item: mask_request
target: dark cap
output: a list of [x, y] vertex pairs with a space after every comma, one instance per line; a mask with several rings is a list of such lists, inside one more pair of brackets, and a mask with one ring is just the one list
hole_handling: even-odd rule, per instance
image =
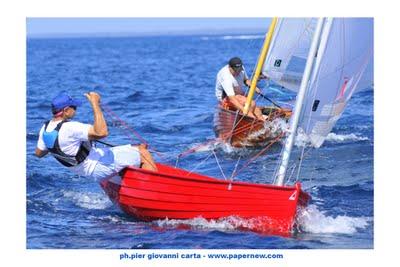
[[67, 92], [63, 91], [56, 96], [52, 99], [52, 108], [53, 112], [61, 110], [66, 107], [74, 106], [76, 107], [81, 105], [81, 101], [72, 98]]
[[241, 69], [243, 65], [242, 62], [242, 60], [238, 57], [234, 57], [229, 60], [229, 65], [231, 68], [238, 69], [240, 68]]

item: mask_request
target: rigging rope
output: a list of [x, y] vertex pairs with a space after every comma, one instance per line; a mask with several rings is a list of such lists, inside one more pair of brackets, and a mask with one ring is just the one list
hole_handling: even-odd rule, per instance
[[249, 166], [249, 164], [259, 157], [265, 152], [284, 135], [284, 133], [281, 133], [280, 135], [271, 141], [270, 142], [269, 144], [253, 157], [246, 162], [245, 163], [238, 171], [232, 174], [232, 177], [236, 177], [239, 173]]
[[[230, 139], [233, 135], [236, 135], [242, 133], [246, 131], [250, 131], [255, 125], [260, 125], [264, 123], [260, 121], [253, 120], [253, 124], [246, 124], [240, 127], [236, 127], [233, 132], [229, 133], [230, 134], [223, 135], [218, 138], [212, 139], [188, 149], [180, 153], [177, 157], [180, 158], [188, 155], [188, 154], [196, 152], [198, 148], [212, 144], [218, 143], [218, 142], [222, 141], [226, 141]], [[278, 109], [275, 111], [271, 112], [268, 121], [272, 121], [284, 115], [285, 113]], [[237, 126], [239, 123], [244, 117], [243, 115], [235, 125]]]
[[309, 147], [306, 152], [304, 152], [305, 148], [305, 146], [303, 146], [302, 152], [303, 152], [299, 158], [298, 157], [298, 162], [294, 162], [289, 168], [290, 169], [291, 167], [292, 171], [288, 179], [287, 180], [286, 184], [288, 184], [293, 176], [294, 172], [296, 169], [296, 167], [298, 171], [296, 179], [297, 182], [299, 179], [300, 169], [302, 162], [303, 161], [305, 156], [311, 151], [312, 147]]
[[241, 157], [240, 155], [235, 165], [235, 167], [231, 175], [230, 180], [232, 182], [234, 178], [234, 174], [235, 174], [239, 163], [241, 158]]
[[[236, 128], [239, 124], [244, 118], [242, 115], [238, 121], [237, 118], [239, 114], [237, 112], [235, 120], [236, 123], [233, 126], [231, 134], [218, 138], [211, 140], [196, 146], [178, 154], [176, 161], [175, 167], [177, 167], [180, 158], [185, 156], [198, 150], [199, 147], [215, 143], [229, 139], [235, 134], [246, 132], [251, 132], [254, 127], [260, 123], [254, 119], [250, 125], [247, 124], [240, 127]], [[120, 118], [105, 104], [102, 104], [105, 111], [110, 117], [114, 122], [118, 122], [122, 127], [121, 127], [125, 132], [127, 137], [129, 137], [133, 142], [132, 134], [144, 144], [147, 146], [159, 156], [164, 159], [164, 156], [159, 152], [152, 147], [150, 147], [147, 141], [138, 133], [124, 121]], [[236, 171], [239, 161], [236, 163], [234, 172], [232, 174], [231, 179], [241, 171], [253, 160], [258, 156], [256, 156], [249, 160], [245, 166], [237, 172]], [[279, 139], [275, 139], [264, 149], [258, 154], [260, 155], [270, 147], [274, 143]], [[212, 152], [216, 158], [217, 163], [225, 179], [226, 177], [222, 170], [217, 157], [213, 148]], [[269, 118], [278, 117], [278, 113], [271, 113]], [[254, 101], [257, 101], [260, 96], [258, 94]], [[209, 155], [206, 159], [201, 162], [202, 163], [212, 155]], [[256, 43], [255, 40], [250, 41]], [[254, 76], [254, 69], [252, 74]], [[248, 89], [245, 91], [248, 92]], [[196, 168], [200, 165], [199, 164]]]
[[[106, 104], [102, 104], [102, 108], [103, 107], [105, 112], [109, 115], [114, 122], [117, 121], [122, 125], [124, 126], [126, 131], [131, 133], [135, 135], [139, 140], [155, 153], [162, 158], [164, 158], [164, 157], [161, 153], [156, 150], [151, 146], [148, 143], [144, 138], [131, 127], [123, 120], [114, 113]], [[126, 134], [133, 142], [134, 140], [131, 135], [127, 134]]]
[[212, 150], [213, 155], [214, 155], [218, 166], [225, 180], [227, 180], [227, 179], [221, 166], [219, 163], [218, 157], [217, 156], [215, 152], [215, 150]]
[[189, 172], [187, 173], [187, 177], [188, 176], [192, 173], [200, 166], [203, 164], [204, 164], [204, 162], [208, 160], [212, 154], [213, 153], [209, 153], [209, 155], [203, 160], [198, 164]]

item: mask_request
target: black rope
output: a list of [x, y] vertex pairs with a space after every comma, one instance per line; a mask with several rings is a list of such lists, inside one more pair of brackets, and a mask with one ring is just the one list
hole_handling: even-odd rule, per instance
[[103, 141], [97, 140], [94, 141], [110, 147], [115, 147], [116, 145], [108, 143]]
[[274, 105], [279, 108], [283, 108], [271, 99], [264, 95], [265, 94], [259, 93], [258, 92], [256, 93], [265, 99], [269, 101]]

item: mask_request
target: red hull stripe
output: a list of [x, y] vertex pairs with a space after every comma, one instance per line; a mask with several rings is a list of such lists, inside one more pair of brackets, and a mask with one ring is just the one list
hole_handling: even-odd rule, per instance
[[151, 210], [157, 210], [183, 212], [191, 212], [193, 211], [202, 213], [203, 212], [218, 212], [227, 213], [232, 215], [246, 213], [250, 213], [263, 214], [270, 217], [285, 217], [294, 215], [296, 204], [294, 200], [292, 204], [288, 202], [271, 203], [271, 205], [257, 206], [237, 204], [233, 205], [216, 204], [190, 203], [168, 202], [151, 199], [151, 200], [142, 199], [120, 195], [119, 202], [124, 205]]
[[124, 175], [123, 185], [129, 187], [130, 179], [147, 181], [151, 180], [153, 182], [178, 185], [183, 184], [190, 186], [190, 183], [198, 187], [213, 188], [219, 188], [224, 190], [231, 184], [236, 187], [235, 190], [242, 191], [248, 193], [255, 193], [260, 190], [271, 189], [275, 190], [292, 192], [295, 188], [294, 186], [279, 186], [260, 184], [250, 183], [235, 181], [231, 183], [228, 181], [218, 179], [205, 176], [195, 173], [191, 173], [178, 168], [173, 168], [160, 164], [156, 164], [159, 170], [158, 172], [154, 172], [136, 168], [128, 168], [126, 173]]
[[190, 185], [186, 184], [172, 185], [174, 184], [163, 184], [156, 182], [150, 181], [130, 180], [129, 183], [122, 184], [121, 193], [128, 192], [139, 188], [141, 191], [145, 191], [165, 193], [169, 193], [173, 195], [194, 196], [200, 196], [224, 198], [232, 198], [232, 197], [243, 200], [250, 199], [256, 201], [260, 201], [267, 199], [288, 200], [290, 197], [296, 190], [294, 187], [291, 191], [284, 190], [280, 191], [272, 189], [256, 190], [254, 191], [256, 192], [239, 190], [239, 186], [232, 185], [232, 190], [228, 190], [228, 186], [221, 186], [217, 187], [215, 186], [211, 188], [196, 186], [194, 186], [192, 181]]
[[194, 218], [199, 217], [206, 219], [215, 219], [226, 218], [231, 216], [245, 218], [249, 218], [266, 217], [272, 220], [284, 222], [293, 222], [293, 216], [287, 216], [279, 217], [277, 216], [273, 217], [266, 215], [264, 211], [238, 211], [234, 212], [230, 211], [184, 211], [186, 212], [178, 211], [152, 210], [140, 208], [132, 208], [132, 206], [126, 205], [122, 203], [120, 205], [123, 210], [132, 215], [146, 220], [163, 219], [167, 218], [170, 219], [190, 219]]

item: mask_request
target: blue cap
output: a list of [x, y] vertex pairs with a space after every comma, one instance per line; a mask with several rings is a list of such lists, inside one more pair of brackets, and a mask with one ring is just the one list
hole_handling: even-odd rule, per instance
[[74, 99], [65, 91], [61, 91], [57, 96], [53, 98], [52, 103], [52, 107], [53, 111], [56, 110], [60, 110], [66, 107], [72, 106], [76, 106], [74, 107], [81, 106], [82, 102], [76, 99]]

